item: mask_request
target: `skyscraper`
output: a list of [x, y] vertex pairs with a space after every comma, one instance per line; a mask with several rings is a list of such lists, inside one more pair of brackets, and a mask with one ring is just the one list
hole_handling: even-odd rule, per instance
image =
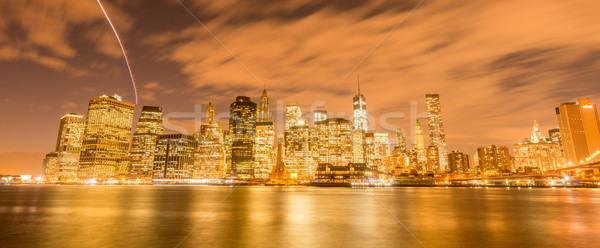
[[56, 152], [51, 152], [47, 154], [46, 154], [44, 159], [43, 160], [42, 170], [43, 176], [46, 181], [55, 181], [59, 179], [59, 172], [58, 153]]
[[269, 178], [270, 175], [275, 166], [276, 162], [275, 137], [275, 132], [274, 127], [269, 110], [269, 100], [266, 89], [264, 90], [260, 99], [257, 116], [258, 116], [258, 120], [256, 124], [256, 129], [254, 151], [254, 178], [265, 179]]
[[418, 120], [417, 121], [415, 127], [415, 143], [414, 150], [416, 154], [417, 159], [417, 163], [421, 166], [427, 163], [427, 159], [426, 150], [424, 143], [424, 138], [423, 134], [422, 127]]
[[385, 168], [384, 159], [390, 155], [388, 136], [388, 133], [365, 133], [365, 162], [367, 166], [370, 170], [384, 172], [388, 172], [389, 168]]
[[555, 128], [548, 130], [549, 140], [556, 144], [558, 144], [560, 149], [561, 156], [564, 157], [564, 151], [562, 145], [560, 130], [558, 127], [556, 128]]
[[256, 122], [257, 107], [256, 103], [252, 102], [249, 97], [243, 96], [238, 96], [235, 101], [230, 106], [229, 134], [231, 138], [231, 150], [232, 176], [240, 178], [250, 179], [254, 174], [253, 170], [254, 158], [253, 153], [255, 140]]
[[123, 102], [119, 95], [110, 96], [104, 95], [97, 98], [90, 99], [89, 103], [82, 148], [80, 159], [79, 177], [91, 177], [108, 178], [126, 174], [129, 163], [129, 142], [133, 121], [134, 104]]
[[556, 109], [556, 113], [559, 126], [562, 146], [567, 162], [577, 164], [600, 160], [599, 156], [590, 161], [590, 155], [600, 151], [600, 121], [596, 105], [589, 99], [578, 99], [578, 103], [572, 102], [561, 103]]
[[360, 89], [360, 83], [358, 80], [358, 90], [357, 94], [353, 97], [353, 114], [354, 130], [362, 130], [363, 132], [367, 132], [368, 126], [367, 120], [366, 103], [366, 98], [361, 94]]
[[438, 171], [440, 166], [438, 146], [433, 145], [429, 145], [426, 150], [427, 158], [427, 170], [430, 171]]
[[226, 169], [225, 164], [225, 146], [223, 133], [219, 121], [215, 119], [215, 109], [213, 104], [209, 102], [207, 108], [205, 121], [194, 135], [195, 138], [198, 144], [195, 155], [193, 178], [211, 178], [213, 179], [225, 177], [225, 173]]
[[154, 160], [153, 175], [153, 179], [189, 179], [193, 177], [194, 159], [194, 155], [197, 145], [196, 139], [192, 136], [181, 134], [164, 134], [158, 136]]
[[154, 158], [158, 136], [163, 133], [162, 116], [163, 118], [162, 108], [153, 106], [143, 106], [136, 128], [135, 132], [133, 136], [131, 152], [131, 161], [129, 169], [129, 175], [131, 179], [135, 179], [148, 180], [152, 178], [152, 174]]
[[426, 94], [426, 104], [427, 110], [428, 122], [430, 141], [431, 145], [438, 146], [440, 170], [445, 170], [447, 166], [447, 154], [446, 141], [442, 118], [441, 113], [441, 106], [440, 99], [438, 94]]
[[288, 102], [286, 105], [286, 109], [285, 116], [286, 114], [285, 125], [285, 129], [283, 130], [288, 130], [299, 122], [302, 118], [302, 112], [300, 107], [297, 102]]
[[72, 113], [64, 115], [61, 119], [56, 149], [57, 155], [58, 171], [58, 175], [62, 181], [73, 179], [77, 177], [77, 172], [79, 168], [79, 163], [80, 155], [83, 139], [83, 135], [85, 127], [83, 120], [83, 116]]
[[328, 125], [327, 126], [328, 137], [327, 141], [327, 162], [335, 166], [345, 166], [352, 162], [353, 158], [353, 154], [352, 127], [350, 121], [345, 119], [339, 118], [329, 118], [327, 121]]
[[403, 129], [401, 128], [397, 128], [396, 133], [397, 146], [400, 152], [406, 155], [407, 149], [406, 137]]
[[366, 146], [367, 142], [366, 141], [366, 134], [364, 130], [360, 129], [354, 129], [352, 131], [353, 153], [353, 163], [365, 163], [366, 155], [367, 155]]
[[297, 124], [284, 132], [285, 146], [285, 167], [289, 179], [300, 179], [302, 180], [311, 179], [316, 169], [316, 163], [313, 162], [314, 157], [310, 149], [311, 148], [310, 130], [307, 124], [300, 120]]

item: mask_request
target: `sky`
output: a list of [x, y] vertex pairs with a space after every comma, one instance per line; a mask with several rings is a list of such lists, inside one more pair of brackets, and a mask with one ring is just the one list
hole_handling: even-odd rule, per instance
[[[350, 118], [359, 75], [361, 92], [366, 97], [371, 131], [390, 132], [390, 141], [395, 144], [393, 130], [403, 128], [411, 140], [414, 116], [424, 117], [426, 93], [440, 93], [444, 126], [449, 150], [455, 149], [471, 154], [480, 146], [491, 144], [510, 146], [530, 135], [534, 119], [544, 131], [558, 126], [553, 109], [561, 103], [587, 97], [600, 102], [600, 2], [589, 0], [557, 1], [553, 0], [499, 1], [420, 0], [372, 1], [342, 0], [281, 1], [256, 0], [234, 1], [185, 0], [181, 2], [203, 23], [198, 23], [177, 0], [104, 0], [103, 4], [124, 44], [136, 79], [139, 96], [136, 120], [142, 105], [162, 106], [167, 118], [165, 124], [170, 132], [193, 132], [199, 125], [208, 101], [213, 103], [226, 130], [229, 104], [239, 95], [246, 95], [256, 102], [266, 86], [274, 113], [289, 101], [298, 101], [305, 113], [318, 106], [334, 115]], [[134, 90], [118, 43], [97, 2], [93, 0], [72, 1], [68, 0], [5, 0], [0, 2], [0, 174], [40, 174], [43, 155], [54, 149], [60, 116], [70, 112], [86, 115], [88, 99], [105, 94], [120, 94], [127, 102], [135, 102]]]

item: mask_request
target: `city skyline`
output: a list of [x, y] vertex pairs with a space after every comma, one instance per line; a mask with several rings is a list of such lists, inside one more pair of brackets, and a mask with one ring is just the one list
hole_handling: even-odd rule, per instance
[[[584, 25], [595, 16], [584, 10], [573, 10], [579, 3], [528, 2], [536, 9], [511, 1], [482, 5], [475, 3], [446, 3], [427, 1], [342, 83], [344, 78], [417, 2], [390, 7], [387, 3], [358, 3], [343, 9], [339, 3], [325, 4], [317, 1], [306, 6], [307, 12], [289, 18], [277, 15], [277, 10], [288, 9], [294, 14], [302, 8], [281, 3], [263, 9], [267, 2], [255, 1], [252, 6], [183, 1], [257, 78], [258, 82], [221, 47], [175, 2], [160, 2], [150, 5], [135, 1], [121, 2], [102, 2], [120, 31], [138, 81], [141, 105], [163, 106], [165, 113], [194, 111], [194, 104], [213, 102], [217, 113], [225, 113], [232, 96], [247, 95], [257, 102], [265, 83], [273, 102], [299, 100], [302, 109], [308, 109], [312, 103], [325, 100], [327, 110], [334, 113], [344, 112], [351, 116], [351, 97], [356, 94], [356, 76], [361, 73], [361, 93], [367, 98], [369, 114], [377, 117], [390, 112], [410, 112], [410, 101], [416, 100], [419, 112], [425, 112], [424, 93], [439, 93], [442, 97], [444, 125], [449, 152], [453, 150], [468, 152], [487, 144], [510, 146], [529, 134], [530, 122], [535, 118], [544, 130], [557, 127], [553, 110], [559, 103], [573, 101], [579, 97], [600, 98], [600, 91], [594, 83], [600, 78], [595, 70], [597, 48], [591, 45], [599, 38], [595, 25]], [[1, 123], [4, 141], [0, 147], [0, 166], [6, 166], [14, 152], [35, 152], [30, 166], [38, 166], [45, 153], [51, 150], [57, 127], [56, 120], [66, 113], [85, 113], [87, 99], [101, 95], [117, 93], [133, 101], [133, 93], [117, 42], [97, 5], [93, 1], [73, 4], [65, 10], [42, 2], [31, 2], [36, 8], [35, 16], [21, 2], [2, 2], [2, 17], [8, 21], [0, 29], [6, 49], [0, 50], [0, 79], [6, 87], [0, 96], [1, 112], [20, 121]], [[473, 25], [465, 25], [472, 17], [444, 19], [478, 11], [492, 19]], [[511, 25], [522, 22], [524, 16], [532, 16], [540, 21], [512, 28], [495, 29], [493, 36], [483, 27]], [[492, 38], [503, 41], [501, 46], [490, 47], [477, 42]], [[410, 133], [410, 121], [406, 118], [394, 123]], [[198, 128], [189, 121], [180, 121], [190, 135]], [[517, 12], [506, 15], [502, 10], [512, 7], [519, 4]], [[303, 46], [324, 37], [333, 41]], [[323, 20], [332, 24], [326, 29], [317, 28]], [[91, 32], [77, 33], [75, 28], [88, 28]], [[516, 39], [524, 33], [528, 33], [528, 40]], [[551, 23], [555, 30], [541, 29]], [[64, 14], [65, 18], [53, 18], [56, 13]], [[273, 111], [281, 111], [276, 104], [271, 104]], [[349, 38], [344, 41], [335, 40], [337, 36]], [[136, 108], [135, 120], [139, 117], [140, 108]], [[44, 90], [31, 91], [32, 85]], [[561, 22], [566, 15], [571, 22]], [[555, 9], [568, 9], [567, 14]], [[254, 36], [246, 30], [255, 29]], [[192, 58], [184, 56], [191, 50]], [[149, 14], [141, 15], [137, 8]], [[427, 131], [427, 124], [422, 121], [423, 128]], [[25, 46], [16, 46], [16, 40]], [[368, 31], [366, 27], [378, 27]]]
[[515, 0], [491, 1], [439, 0], [293, 0], [0, 0], [0, 151], [0, 246], [33, 247], [588, 247], [600, 242], [600, 28], [598, 21], [599, 0]]

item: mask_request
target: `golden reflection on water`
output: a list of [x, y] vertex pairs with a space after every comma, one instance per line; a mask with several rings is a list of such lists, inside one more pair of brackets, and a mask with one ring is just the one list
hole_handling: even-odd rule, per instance
[[254, 187], [160, 186], [31, 186], [2, 186], [0, 190], [0, 246], [25, 247], [174, 247], [188, 235], [181, 247], [420, 247], [417, 239], [427, 247], [545, 247], [583, 246], [600, 242], [600, 190], [580, 189], [432, 188], [395, 188], [371, 189], [292, 187]]

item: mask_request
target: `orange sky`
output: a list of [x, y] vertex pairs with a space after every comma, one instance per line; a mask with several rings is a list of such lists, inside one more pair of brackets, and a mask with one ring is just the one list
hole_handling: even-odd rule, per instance
[[[418, 1], [269, 1], [265, 0], [231, 1], [183, 1], [186, 5], [245, 67], [247, 71], [222, 47], [175, 1], [108, 0], [103, 2], [126, 47], [138, 85], [141, 105], [159, 105], [171, 117], [193, 115], [196, 103], [203, 108], [211, 100], [218, 112], [225, 113], [236, 95], [247, 95], [257, 102], [265, 82], [275, 110], [278, 102], [298, 100], [305, 111], [322, 102], [329, 112], [351, 115], [352, 96], [356, 93], [356, 76], [360, 74], [362, 93], [367, 97], [367, 109], [375, 120], [404, 113], [404, 119], [387, 120], [390, 127], [410, 128], [410, 102], [416, 101], [418, 112], [424, 112], [424, 94], [440, 93], [449, 149], [473, 153], [476, 147], [492, 143], [510, 146], [530, 134], [532, 122], [536, 118], [544, 130], [557, 126], [554, 109], [559, 103], [586, 96], [600, 102], [600, 48], [599, 1], [441, 1], [427, 0], [410, 16], [344, 81], [353, 68], [417, 5]], [[85, 113], [88, 99], [103, 94], [119, 93], [128, 101], [134, 101], [133, 90], [118, 44], [95, 1], [7, 0], [0, 2], [0, 108], [4, 121], [0, 122], [0, 173], [36, 173], [34, 159], [13, 161], [14, 152], [33, 152], [41, 167], [42, 154], [53, 150], [60, 117], [67, 112]], [[193, 131], [196, 125], [190, 118], [169, 121], [175, 131]], [[379, 124], [374, 130], [386, 131]]]

